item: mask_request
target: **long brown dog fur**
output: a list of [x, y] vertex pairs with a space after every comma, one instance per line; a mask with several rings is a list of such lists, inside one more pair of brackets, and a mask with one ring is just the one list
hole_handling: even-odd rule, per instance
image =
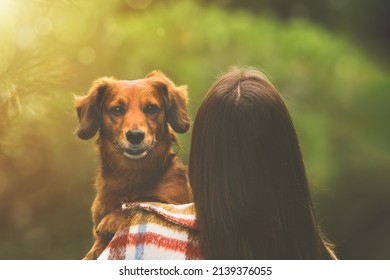
[[[186, 167], [178, 158], [172, 148], [177, 141], [173, 131], [180, 133], [184, 133], [189, 130], [190, 122], [187, 112], [187, 92], [185, 86], [176, 87], [162, 72], [153, 71], [143, 79], [130, 81], [111, 78], [102, 78], [95, 81], [86, 96], [76, 98], [76, 107], [79, 120], [77, 135], [84, 140], [90, 139], [98, 133], [97, 141], [100, 163], [96, 178], [96, 196], [92, 208], [94, 245], [83, 259], [96, 259], [106, 247], [112, 236], [118, 228], [126, 219], [125, 213], [121, 209], [122, 202], [153, 201], [176, 204], [188, 203], [192, 201], [192, 195], [188, 184]], [[129, 142], [129, 131], [140, 131], [144, 133], [144, 137], [141, 143], [137, 140], [135, 145]]]

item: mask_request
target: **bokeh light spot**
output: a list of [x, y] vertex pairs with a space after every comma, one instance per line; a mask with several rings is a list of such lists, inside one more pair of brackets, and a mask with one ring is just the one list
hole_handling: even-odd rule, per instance
[[92, 47], [88, 46], [85, 46], [81, 48], [80, 49], [78, 52], [78, 58], [81, 63], [85, 65], [87, 65], [91, 64], [95, 61], [96, 57], [96, 52]]
[[23, 26], [17, 31], [16, 36], [16, 41], [19, 46], [25, 48], [31, 46], [34, 42], [36, 38], [36, 34], [34, 29], [33, 28], [33, 27], [25, 25], [26, 26]]

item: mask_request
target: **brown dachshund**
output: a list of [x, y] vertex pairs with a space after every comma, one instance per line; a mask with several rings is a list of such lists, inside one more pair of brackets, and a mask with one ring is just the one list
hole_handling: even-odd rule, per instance
[[97, 142], [100, 162], [96, 179], [96, 196], [92, 206], [94, 245], [83, 259], [96, 259], [104, 249], [118, 228], [126, 219], [125, 213], [120, 209], [123, 202], [151, 201], [175, 204], [184, 204], [192, 201], [192, 196], [187, 179], [186, 168], [172, 149], [172, 144], [177, 144], [177, 140], [173, 132], [186, 133], [191, 125], [187, 112], [187, 92], [185, 86], [176, 87], [162, 72], [152, 71], [145, 79], [133, 80], [116, 80], [112, 78], [102, 78], [95, 81], [86, 96], [76, 98], [76, 107], [79, 120], [78, 137], [84, 140], [88, 140], [98, 133]]

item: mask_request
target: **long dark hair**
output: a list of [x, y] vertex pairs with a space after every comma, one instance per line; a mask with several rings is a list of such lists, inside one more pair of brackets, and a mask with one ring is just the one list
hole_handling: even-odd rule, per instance
[[209, 91], [199, 109], [194, 122], [189, 163], [189, 176], [193, 191], [202, 252], [206, 259], [331, 259], [335, 257], [321, 233], [315, 219], [306, 174], [296, 133], [290, 115], [280, 94], [263, 73], [253, 69], [232, 69], [218, 79]]

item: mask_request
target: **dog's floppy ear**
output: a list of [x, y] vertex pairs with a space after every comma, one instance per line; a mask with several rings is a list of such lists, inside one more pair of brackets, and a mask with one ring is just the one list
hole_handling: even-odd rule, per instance
[[110, 85], [114, 80], [110, 78], [100, 78], [93, 83], [87, 95], [85, 96], [76, 96], [75, 99], [77, 114], [79, 121], [79, 126], [76, 133], [80, 139], [86, 140], [90, 139], [96, 134], [100, 127], [101, 123], [101, 113], [105, 94], [108, 89]]
[[190, 127], [190, 121], [187, 110], [187, 86], [175, 86], [173, 82], [168, 79], [164, 74], [158, 71], [153, 71], [146, 76], [146, 78], [151, 80], [153, 85], [161, 92], [165, 102], [166, 118], [167, 121], [174, 131], [178, 133], [184, 133], [188, 131]]

